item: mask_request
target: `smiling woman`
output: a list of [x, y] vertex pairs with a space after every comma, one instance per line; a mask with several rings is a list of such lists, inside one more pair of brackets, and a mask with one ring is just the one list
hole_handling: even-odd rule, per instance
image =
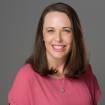
[[[72, 39], [72, 26], [70, 21], [68, 17], [65, 13], [59, 12], [51, 12], [47, 14], [44, 20], [43, 29], [43, 38], [45, 43], [46, 51], [47, 60], [49, 65], [48, 64], [49, 68], [55, 67], [53, 68], [58, 69], [57, 67], [60, 67], [60, 65], [64, 64], [65, 60], [66, 62], [67, 57], [70, 52]], [[61, 68], [58, 72], [62, 74], [63, 72], [63, 68]]]
[[[87, 56], [84, 43], [83, 35], [79, 18], [77, 14], [73, 8], [66, 4], [62, 3], [56, 3], [53, 5], [49, 5], [43, 12], [40, 18], [37, 30], [35, 42], [35, 46], [32, 54], [26, 62], [27, 63], [31, 63], [32, 66], [35, 71], [42, 75], [47, 76], [50, 74], [62, 74], [66, 76], [67, 77], [77, 78], [78, 77], [85, 72], [86, 69], [89, 63], [88, 64]], [[62, 52], [58, 52], [61, 50], [60, 48], [62, 44], [62, 46]], [[56, 56], [58, 56], [59, 57], [56, 59], [52, 59]], [[58, 59], [60, 56], [61, 58], [62, 59]], [[60, 68], [62, 69], [58, 69], [58, 67]], [[54, 39], [53, 40], [53, 41], [50, 40]], [[58, 49], [59, 46], [59, 50]]]
[[26, 61], [25, 65], [20, 69], [18, 73], [11, 89], [8, 96], [8, 103], [11, 105], [64, 105], [95, 105], [98, 103], [100, 96], [100, 89], [96, 78], [92, 71], [91, 66], [88, 61], [84, 43], [83, 35], [81, 27], [80, 21], [77, 14], [74, 9], [70, 6], [66, 4], [62, 3], [56, 3], [50, 5], [46, 7], [42, 14], [40, 19], [39, 22], [36, 34], [35, 42], [34, 47], [32, 54]]

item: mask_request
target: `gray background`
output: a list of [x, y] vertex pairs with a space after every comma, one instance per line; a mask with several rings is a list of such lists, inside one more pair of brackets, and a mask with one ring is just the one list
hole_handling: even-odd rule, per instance
[[48, 4], [60, 1], [70, 4], [77, 12], [80, 18], [83, 28], [85, 39], [86, 44], [91, 64], [92, 64], [93, 71], [97, 78], [99, 82], [102, 92], [102, 97], [100, 103], [100, 105], [104, 105], [105, 103], [104, 96], [105, 98], [105, 78], [104, 74], [105, 66], [105, 55], [104, 57], [105, 51], [105, 43], [104, 45], [105, 37], [105, 13], [104, 15], [105, 7], [105, 0], [55, 0], [5, 0], [0, 0], [0, 105], [6, 105], [7, 103], [7, 94], [10, 88], [18, 70], [24, 63], [26, 59], [31, 53], [33, 47], [34, 41], [35, 31], [38, 21], [39, 18], [42, 11]]

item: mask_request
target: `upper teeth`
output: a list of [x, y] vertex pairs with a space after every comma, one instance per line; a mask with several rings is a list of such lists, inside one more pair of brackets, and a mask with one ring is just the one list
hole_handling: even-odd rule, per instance
[[60, 49], [66, 47], [63, 45], [53, 45], [54, 48]]

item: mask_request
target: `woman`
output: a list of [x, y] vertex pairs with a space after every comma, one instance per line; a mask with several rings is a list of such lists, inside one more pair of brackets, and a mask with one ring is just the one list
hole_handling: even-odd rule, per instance
[[8, 96], [8, 103], [11, 105], [65, 105], [95, 105], [98, 103], [100, 96], [100, 90], [96, 78], [92, 72], [91, 67], [87, 58], [83, 37], [83, 35], [80, 22], [77, 14], [75, 10], [70, 6], [66, 4], [62, 3], [54, 3], [56, 4], [52, 4], [45, 8], [40, 18], [36, 34], [35, 43], [34, 45], [35, 47], [32, 54], [27, 60], [24, 66], [20, 69], [18, 73], [11, 89]]

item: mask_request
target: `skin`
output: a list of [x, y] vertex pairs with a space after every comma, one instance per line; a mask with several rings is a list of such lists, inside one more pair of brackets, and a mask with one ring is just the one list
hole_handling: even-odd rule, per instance
[[55, 12], [49, 12], [45, 17], [43, 27], [43, 39], [45, 43], [46, 53], [49, 67], [52, 67], [57, 69], [58, 70], [60, 74], [64, 74], [64, 70], [63, 69], [67, 56], [71, 49], [72, 39], [72, 34], [73, 36], [72, 29], [72, 25], [70, 20], [66, 14], [62, 12], [57, 12], [53, 11]]

